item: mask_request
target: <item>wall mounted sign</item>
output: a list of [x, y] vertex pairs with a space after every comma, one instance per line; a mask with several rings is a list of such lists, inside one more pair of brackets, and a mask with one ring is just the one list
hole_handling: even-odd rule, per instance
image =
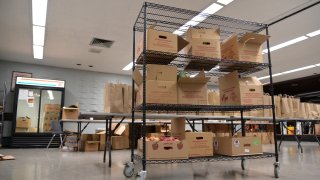
[[49, 87], [64, 88], [65, 86], [65, 81], [59, 80], [41, 79], [35, 78], [17, 77], [16, 84], [23, 85], [40, 86], [45, 87]]

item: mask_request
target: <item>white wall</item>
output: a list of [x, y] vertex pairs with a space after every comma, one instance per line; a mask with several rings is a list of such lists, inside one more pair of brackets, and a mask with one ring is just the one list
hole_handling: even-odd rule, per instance
[[[103, 102], [104, 96], [103, 92], [104, 86], [106, 82], [118, 82], [131, 84], [131, 76], [95, 72], [62, 68], [53, 67], [20, 63], [5, 61], [0, 60], [0, 89], [2, 89], [2, 86], [5, 81], [7, 82], [8, 86], [10, 86], [11, 82], [12, 71], [16, 71], [27, 72], [31, 73], [34, 78], [54, 79], [65, 80], [66, 82], [65, 101], [65, 105], [70, 105], [74, 104], [78, 102], [82, 111], [103, 111]], [[7, 97], [7, 101], [6, 112], [13, 112], [13, 92], [10, 92]]]

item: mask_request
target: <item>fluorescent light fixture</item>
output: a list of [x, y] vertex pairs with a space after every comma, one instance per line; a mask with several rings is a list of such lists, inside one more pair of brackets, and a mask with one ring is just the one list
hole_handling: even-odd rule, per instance
[[47, 93], [48, 91], [49, 98], [50, 100], [54, 100], [54, 98], [52, 90], [48, 90]]
[[283, 74], [287, 74], [300, 71], [312, 68], [316, 67], [316, 65], [309, 65], [311, 66], [307, 66], [295, 69], [283, 72]]
[[33, 45], [33, 54], [35, 59], [43, 59], [43, 46], [35, 45]]
[[[297, 43], [304, 40], [308, 39], [308, 37], [306, 36], [302, 36], [297, 38], [296, 38], [283, 43], [277, 45], [270, 48], [270, 52], [277, 50], [290, 45]], [[266, 53], [268, 52], [268, 49], [264, 49], [263, 52]]]
[[204, 20], [209, 16], [215, 13], [221, 9], [223, 8], [223, 6], [216, 3], [213, 3], [196, 16], [194, 17], [189, 21], [182, 26], [177, 30], [174, 31], [173, 34], [182, 35], [187, 31], [190, 26], [195, 26], [200, 23]]
[[320, 34], [320, 30], [318, 30], [313, 32], [312, 32], [306, 35], [309, 37], [313, 37], [316, 36]]
[[47, 0], [32, 0], [32, 15], [33, 25], [44, 26], [45, 26], [46, 22], [47, 6]]
[[[274, 77], [278, 76], [292, 73], [305, 70], [313, 68], [318, 67], [320, 66], [320, 63], [317, 64], [306, 66], [299, 68], [294, 69], [286, 71], [281, 73], [273, 74], [272, 77]], [[269, 78], [269, 76], [265, 76], [258, 78], [258, 80], [261, 80]]]
[[33, 26], [33, 45], [45, 46], [44, 45], [45, 29], [45, 27], [39, 26], [38, 26]]
[[133, 65], [133, 63], [131, 61], [129, 64], [125, 66], [122, 70], [123, 70], [127, 71], [132, 69]]
[[222, 4], [227, 5], [233, 1], [234, 0], [218, 0], [217, 2]]

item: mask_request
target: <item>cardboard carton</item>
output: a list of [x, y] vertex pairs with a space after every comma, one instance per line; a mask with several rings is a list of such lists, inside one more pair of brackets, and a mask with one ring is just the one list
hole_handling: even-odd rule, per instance
[[194, 157], [209, 156], [213, 156], [213, 134], [210, 132], [187, 132], [186, 135], [186, 140], [188, 144], [189, 147], [188, 152], [189, 157]]
[[185, 120], [186, 122], [185, 118], [175, 118], [171, 120], [171, 136], [172, 136], [181, 140], [185, 139]]
[[[147, 37], [146, 42], [146, 50], [157, 51], [173, 53], [177, 53], [189, 43], [182, 38], [176, 35], [169, 32], [161, 31], [156, 30], [152, 27], [147, 29], [146, 36]], [[138, 40], [138, 41], [136, 53], [137, 53], [137, 58], [143, 51], [143, 37]]]
[[[158, 160], [179, 159], [188, 159], [188, 146], [186, 141], [157, 141], [159, 142], [153, 141], [146, 141], [146, 159], [149, 160]], [[138, 145], [137, 154], [141, 156], [142, 156], [142, 152], [143, 146], [142, 139], [138, 139]]]
[[15, 132], [28, 132], [28, 128], [24, 128], [16, 127]]
[[187, 104], [202, 105], [206, 105], [208, 104], [207, 91], [207, 82], [208, 82], [210, 78], [209, 77], [205, 77], [205, 74], [202, 70], [198, 75], [192, 78], [188, 77], [180, 77], [178, 80], [178, 104]]
[[128, 149], [129, 147], [129, 137], [127, 136], [113, 136], [111, 137], [112, 145], [112, 149]]
[[262, 149], [261, 138], [257, 137], [216, 137], [213, 142], [216, 155], [217, 154], [233, 156], [248, 155], [258, 154], [262, 154]]
[[27, 128], [31, 127], [32, 120], [28, 117], [18, 117], [16, 121], [16, 127], [19, 128]]
[[61, 109], [61, 105], [59, 104], [45, 104], [44, 107], [44, 111], [47, 112], [52, 112], [59, 113]]
[[[177, 94], [176, 71], [177, 73], [176, 67], [171, 66], [159, 65], [154, 65], [148, 64], [146, 68], [150, 71], [147, 71], [146, 84], [146, 103], [150, 103], [171, 104], [177, 104]], [[143, 99], [143, 87], [142, 74], [136, 69], [133, 73], [133, 78], [139, 87], [138, 86], [138, 90], [136, 100], [137, 104], [141, 104]]]
[[237, 72], [233, 72], [219, 78], [220, 101], [221, 106], [222, 105], [263, 105], [263, 87], [259, 80], [255, 77], [249, 77], [239, 78], [239, 74]]
[[94, 152], [99, 150], [99, 141], [80, 141], [79, 146], [80, 146], [79, 149], [81, 151], [90, 152]]
[[219, 29], [201, 29], [189, 28], [187, 32], [187, 38], [186, 38], [189, 43], [182, 51], [183, 54], [188, 54], [196, 56], [200, 56], [214, 58], [221, 58], [220, 47], [220, 33]]
[[263, 62], [262, 49], [262, 44], [270, 37], [265, 35], [253, 33], [246, 33], [245, 35], [238, 40], [238, 36], [235, 34], [224, 40], [221, 45], [222, 58], [243, 61], [248, 61], [261, 63]]
[[62, 118], [63, 119], [72, 119], [77, 120], [78, 118], [80, 113], [79, 108], [73, 108], [63, 107]]

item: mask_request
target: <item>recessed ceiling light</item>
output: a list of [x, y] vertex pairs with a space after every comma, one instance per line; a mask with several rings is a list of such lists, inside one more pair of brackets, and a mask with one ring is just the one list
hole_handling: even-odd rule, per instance
[[33, 45], [45, 46], [44, 45], [45, 31], [45, 27], [39, 26], [33, 26]]
[[43, 46], [33, 45], [33, 55], [35, 59], [43, 59]]
[[41, 26], [45, 26], [46, 22], [47, 6], [47, 0], [32, 0], [32, 17], [33, 25]]
[[[297, 38], [296, 38], [280, 44], [274, 46], [270, 48], [270, 52], [277, 50], [290, 45], [297, 43], [304, 40], [308, 39], [308, 37], [306, 36], [302, 36]], [[263, 52], [263, 53], [267, 53], [268, 51], [268, 49], [264, 49]]]
[[222, 4], [227, 5], [233, 1], [234, 0], [218, 0], [217, 2]]
[[127, 71], [132, 69], [133, 63], [131, 61], [129, 64], [125, 66], [122, 70], [123, 70]]
[[88, 67], [93, 67], [93, 65], [88, 65]]
[[316, 36], [320, 34], [320, 30], [318, 30], [313, 32], [312, 32], [308, 34], [307, 35], [307, 36], [312, 37]]
[[81, 66], [83, 64], [77, 64], [75, 65]]

